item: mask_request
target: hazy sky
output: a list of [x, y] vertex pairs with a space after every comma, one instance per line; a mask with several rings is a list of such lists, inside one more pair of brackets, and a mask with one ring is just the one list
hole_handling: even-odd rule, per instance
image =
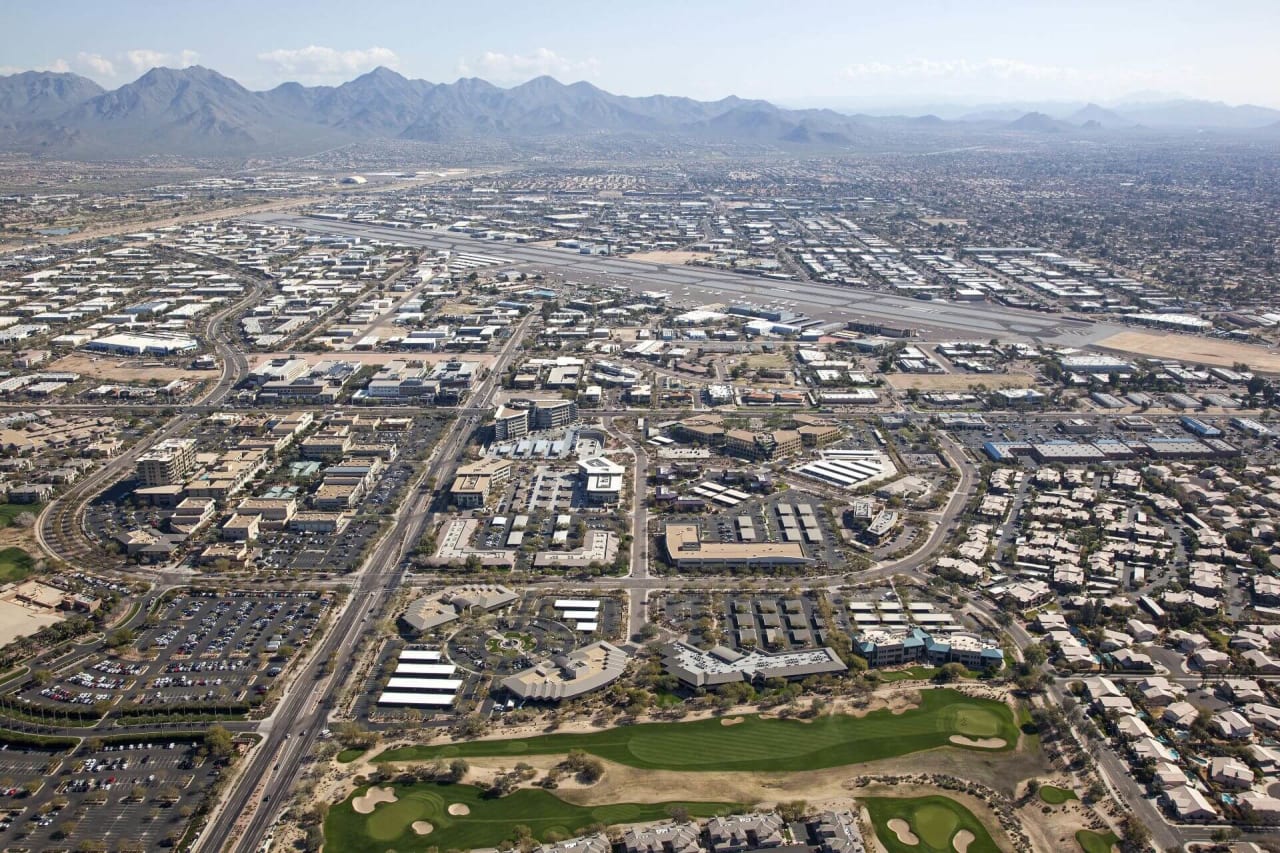
[[505, 86], [547, 73], [565, 82], [583, 79], [622, 94], [669, 93], [709, 99], [731, 94], [790, 102], [836, 99], [880, 101], [1058, 99], [1111, 99], [1137, 92], [1157, 92], [1280, 106], [1280, 0], [830, 0], [776, 0], [597, 2], [448, 2], [245, 0], [65, 0], [37, 3], [7, 1], [0, 30], [0, 73], [35, 68], [76, 71], [111, 87], [131, 80], [153, 65], [205, 64], [259, 90], [281, 82], [338, 83], [381, 64], [435, 82], [476, 75]]

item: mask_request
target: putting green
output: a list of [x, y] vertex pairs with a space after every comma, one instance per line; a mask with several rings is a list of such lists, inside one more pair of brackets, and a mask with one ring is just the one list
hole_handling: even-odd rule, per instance
[[1112, 853], [1113, 845], [1119, 844], [1119, 837], [1113, 832], [1102, 833], [1081, 829], [1074, 836], [1084, 853]]
[[935, 803], [927, 803], [916, 808], [910, 822], [913, 830], [928, 846], [943, 849], [951, 845], [951, 840], [959, 827], [959, 819], [954, 809]]
[[1002, 720], [998, 715], [987, 709], [964, 704], [958, 704], [952, 707], [952, 721], [957, 733], [966, 736], [978, 738], [985, 738], [998, 736], [1001, 732]]
[[590, 733], [554, 734], [514, 741], [492, 740], [401, 748], [380, 753], [374, 761], [412, 761], [456, 757], [497, 757], [542, 754], [565, 754], [578, 748], [615, 762], [644, 769], [793, 772], [861, 763], [939, 747], [970, 748], [969, 744], [951, 744], [950, 737], [1002, 738], [1004, 751], [1015, 747], [1019, 733], [1010, 708], [998, 701], [970, 697], [950, 689], [922, 690], [919, 706], [897, 715], [885, 708], [860, 717], [833, 714], [809, 721], [766, 719], [754, 715], [744, 716], [741, 722], [727, 727], [717, 718], [688, 722], [643, 724]]
[[[671, 807], [682, 807], [693, 817], [709, 817], [742, 809], [739, 804], [721, 802], [621, 803], [590, 807], [572, 805], [541, 789], [520, 789], [503, 798], [488, 798], [475, 786], [426, 783], [392, 785], [397, 801], [378, 803], [370, 814], [361, 815], [352, 807], [352, 801], [368, 790], [367, 786], [357, 789], [350, 798], [331, 809], [325, 824], [326, 848], [351, 853], [378, 853], [391, 849], [399, 851], [424, 851], [432, 847], [443, 850], [493, 847], [515, 839], [515, 826], [528, 826], [535, 840], [574, 836], [595, 823], [611, 824], [665, 820]], [[434, 830], [427, 836], [419, 835], [412, 827], [418, 820], [430, 823]], [[450, 814], [450, 806], [465, 806], [465, 814]]]
[[1046, 803], [1053, 805], [1059, 805], [1071, 800], [1079, 799], [1073, 790], [1067, 789], [1051, 785], [1042, 785], [1038, 792], [1041, 799]]
[[[968, 853], [999, 853], [999, 849], [987, 830], [974, 814], [955, 800], [944, 796], [930, 796], [921, 798], [871, 797], [862, 800], [870, 815], [877, 837], [888, 853], [954, 853], [953, 841], [960, 831], [967, 831], [974, 836], [968, 847]], [[888, 825], [893, 820], [904, 820], [918, 840], [918, 844], [905, 844]]]

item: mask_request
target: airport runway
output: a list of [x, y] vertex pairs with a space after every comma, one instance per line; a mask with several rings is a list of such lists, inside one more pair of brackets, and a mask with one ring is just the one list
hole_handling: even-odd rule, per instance
[[495, 257], [511, 264], [559, 274], [567, 280], [589, 284], [620, 285], [635, 291], [660, 291], [669, 293], [672, 304], [692, 306], [747, 303], [786, 310], [826, 322], [862, 321], [916, 329], [927, 339], [992, 339], [1084, 346], [1122, 331], [1124, 327], [1110, 323], [1073, 321], [1058, 315], [1027, 311], [990, 303], [927, 302], [882, 291], [802, 281], [783, 281], [719, 270], [653, 263], [617, 257], [582, 255], [569, 250], [482, 240], [451, 232], [415, 231], [362, 223], [326, 220], [303, 216], [264, 212], [246, 218], [250, 221], [292, 227], [317, 233], [387, 241], [404, 245]]

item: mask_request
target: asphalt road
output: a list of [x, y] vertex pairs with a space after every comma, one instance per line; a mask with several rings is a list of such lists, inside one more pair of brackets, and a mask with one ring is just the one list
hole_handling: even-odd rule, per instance
[[[476, 388], [472, 398], [476, 412], [463, 416], [431, 453], [420, 477], [410, 489], [411, 498], [400, 505], [391, 530], [384, 535], [353, 579], [353, 587], [344, 609], [282, 695], [271, 717], [259, 728], [264, 740], [251, 750], [221, 805], [204, 829], [194, 849], [198, 851], [255, 851], [301, 772], [306, 759], [325, 725], [331, 704], [359, 640], [404, 581], [404, 559], [429, 524], [434, 490], [422, 486], [429, 482], [444, 483], [452, 475], [472, 430], [481, 423], [481, 411], [487, 412], [499, 380], [510, 363], [530, 323], [527, 317], [513, 332], [488, 377]], [[331, 655], [337, 661], [332, 674], [321, 676], [322, 668]]]
[[[647, 579], [649, 575], [649, 545], [647, 504], [644, 498], [648, 474], [648, 456], [641, 442], [635, 440], [628, 433], [614, 428], [611, 415], [602, 419], [606, 429], [630, 448], [634, 456], [631, 518], [632, 517], [631, 541], [627, 579]], [[628, 637], [635, 637], [647, 621], [647, 608], [648, 592], [646, 588], [636, 587], [628, 590]]]

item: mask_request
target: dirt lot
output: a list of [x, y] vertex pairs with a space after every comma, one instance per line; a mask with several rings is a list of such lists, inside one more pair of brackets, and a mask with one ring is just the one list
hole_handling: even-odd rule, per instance
[[915, 389], [926, 392], [939, 391], [963, 391], [980, 384], [990, 389], [1000, 388], [1031, 387], [1033, 383], [1032, 377], [1028, 372], [1012, 371], [1007, 373], [979, 374], [890, 374], [886, 376], [886, 381], [897, 390]]
[[629, 260], [639, 261], [647, 263], [673, 265], [681, 265], [700, 258], [704, 259], [710, 257], [706, 253], [687, 251], [671, 250], [667, 251], [652, 251], [635, 253], [625, 257]]
[[19, 637], [31, 635], [48, 626], [60, 622], [64, 618], [59, 612], [20, 604], [16, 602], [0, 600], [0, 645], [6, 645]]
[[33, 529], [13, 524], [0, 529], [0, 550], [11, 547], [19, 547], [31, 554], [36, 556], [44, 554], [37, 544]]
[[790, 367], [790, 363], [785, 353], [775, 352], [773, 353], [759, 353], [746, 356], [741, 361], [747, 368], [755, 370], [766, 369], [786, 369]]
[[1174, 359], [1214, 366], [1230, 367], [1237, 363], [1247, 364], [1251, 370], [1268, 373], [1280, 373], [1280, 353], [1263, 347], [1188, 335], [1148, 332], [1122, 332], [1099, 341], [1095, 347], [1143, 356]]
[[144, 383], [154, 379], [166, 382], [177, 379], [196, 381], [215, 375], [213, 371], [197, 371], [165, 366], [142, 366], [155, 362], [145, 358], [135, 359], [106, 356], [93, 356], [82, 354], [71, 354], [54, 361], [48, 366], [48, 370], [73, 372], [110, 382], [127, 383]]

